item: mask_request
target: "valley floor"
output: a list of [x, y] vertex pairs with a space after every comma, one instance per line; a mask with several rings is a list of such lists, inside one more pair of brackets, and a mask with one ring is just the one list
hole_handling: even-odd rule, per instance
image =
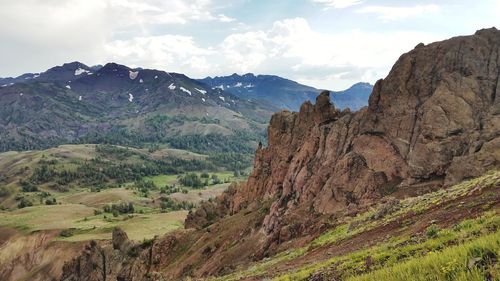
[[208, 200], [222, 193], [234, 181], [244, 181], [245, 177], [223, 169], [207, 170], [207, 156], [177, 149], [162, 149], [153, 151], [113, 146], [79, 145], [66, 145], [42, 151], [0, 153], [0, 207], [0, 280], [46, 280], [60, 277], [63, 263], [77, 255], [90, 240], [110, 241], [114, 227], [122, 228], [131, 240], [142, 242], [181, 228], [189, 210], [204, 200]]

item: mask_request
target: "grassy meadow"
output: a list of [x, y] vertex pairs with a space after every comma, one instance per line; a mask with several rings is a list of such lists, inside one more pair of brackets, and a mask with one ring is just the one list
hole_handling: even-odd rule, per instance
[[[155, 151], [125, 147], [84, 144], [82, 145], [65, 145], [41, 151], [11, 152], [0, 153], [0, 227], [10, 227], [27, 234], [34, 231], [53, 230], [61, 230], [61, 235], [56, 239], [62, 241], [82, 241], [94, 239], [110, 239], [113, 227], [122, 227], [132, 240], [148, 239], [182, 227], [188, 211], [204, 200], [208, 200], [222, 193], [232, 182], [244, 180], [245, 176], [221, 167], [217, 167], [208, 161], [208, 156], [184, 150], [161, 147]], [[191, 182], [181, 180], [187, 175], [204, 180], [202, 186], [182, 184]]]

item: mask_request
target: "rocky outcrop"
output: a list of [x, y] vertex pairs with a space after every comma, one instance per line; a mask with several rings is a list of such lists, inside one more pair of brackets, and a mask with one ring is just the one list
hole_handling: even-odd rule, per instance
[[128, 238], [128, 235], [120, 228], [117, 227], [113, 229], [112, 235], [112, 239], [113, 249], [123, 251], [125, 251], [131, 247], [131, 243]]
[[[185, 224], [186, 228], [199, 228], [164, 238], [150, 248], [141, 251], [139, 257], [122, 260], [113, 270], [124, 280], [137, 280], [137, 272], [161, 272], [172, 279], [187, 275], [201, 277], [229, 272], [245, 261], [261, 259], [289, 246], [286, 242], [298, 237], [307, 239], [327, 228], [327, 224], [337, 216], [355, 213], [386, 196], [403, 197], [443, 187], [499, 167], [500, 153], [500, 104], [498, 96], [500, 69], [500, 32], [494, 28], [479, 31], [473, 36], [458, 37], [425, 46], [421, 43], [413, 50], [401, 56], [386, 78], [377, 82], [369, 101], [369, 106], [357, 112], [339, 111], [330, 103], [328, 91], [321, 93], [314, 104], [305, 102], [298, 112], [283, 111], [272, 116], [268, 130], [268, 146], [257, 148], [253, 172], [246, 183], [235, 186], [212, 202], [205, 203], [196, 211], [189, 214]], [[89, 259], [85, 256], [98, 256], [97, 248], [95, 254], [85, 254], [64, 271], [67, 276], [81, 276], [74, 273]], [[397, 208], [396, 200], [386, 208]], [[386, 211], [381, 209], [376, 215], [382, 217]], [[156, 257], [155, 261], [145, 259], [147, 255]]]
[[[283, 226], [283, 218], [300, 208], [309, 208], [318, 214], [333, 214], [363, 206], [391, 193], [402, 196], [413, 193], [418, 193], [453, 184], [464, 179], [476, 176], [499, 166], [500, 154], [500, 103], [498, 97], [500, 66], [500, 32], [494, 28], [479, 31], [473, 36], [458, 37], [425, 46], [421, 43], [413, 50], [401, 56], [386, 78], [377, 82], [371, 95], [368, 107], [354, 113], [347, 111], [339, 112], [329, 101], [328, 92], [319, 94], [315, 105], [305, 102], [298, 113], [285, 111], [275, 114], [272, 118], [268, 129], [269, 143], [268, 148], [257, 149], [254, 170], [247, 183], [236, 190], [229, 201], [224, 197], [224, 205], [229, 205], [227, 214], [233, 214], [245, 208], [254, 201], [272, 201], [269, 213], [264, 221], [263, 228], [267, 233], [279, 233]], [[187, 218], [187, 226], [200, 213], [196, 212]]]

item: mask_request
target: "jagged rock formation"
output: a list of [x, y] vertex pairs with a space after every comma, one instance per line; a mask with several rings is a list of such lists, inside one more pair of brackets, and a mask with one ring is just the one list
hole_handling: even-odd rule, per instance
[[[413, 50], [401, 56], [386, 78], [376, 83], [367, 108], [357, 112], [339, 111], [330, 103], [328, 92], [320, 93], [315, 105], [305, 102], [298, 113], [285, 111], [273, 115], [268, 129], [269, 145], [265, 148], [258, 147], [253, 173], [245, 184], [232, 188], [212, 203], [206, 203], [186, 219], [186, 226], [205, 230], [188, 232], [193, 241], [215, 241], [229, 232], [225, 227], [238, 227], [239, 233], [232, 243], [224, 241], [208, 250], [210, 261], [202, 248], [192, 246], [172, 258], [159, 259], [159, 266], [167, 276], [179, 277], [184, 275], [203, 276], [217, 274], [247, 259], [258, 259], [277, 252], [285, 241], [298, 237], [310, 236], [324, 230], [326, 219], [347, 213], [354, 213], [387, 195], [402, 197], [443, 187], [499, 167], [500, 153], [500, 104], [498, 96], [500, 70], [500, 32], [494, 28], [479, 31], [473, 36], [458, 37], [424, 46], [420, 44]], [[235, 219], [258, 213], [263, 214], [262, 221], [234, 226]], [[243, 251], [249, 240], [253, 243], [251, 255]], [[74, 276], [73, 272], [65, 270], [65, 276]], [[131, 270], [127, 264], [121, 271]]]
[[152, 254], [153, 252], [152, 243], [135, 244], [129, 240], [126, 233], [118, 227], [113, 230], [111, 243], [99, 243], [95, 241], [91, 241], [85, 248], [84, 252], [70, 262], [64, 265], [61, 280], [81, 280], [94, 281], [117, 280], [142, 280], [152, 264]]
[[[421, 44], [398, 60], [387, 78], [376, 83], [367, 109], [353, 113], [346, 111], [340, 112], [330, 104], [327, 92], [320, 94], [315, 105], [305, 102], [298, 113], [284, 111], [273, 115], [268, 131], [269, 147], [257, 150], [254, 172], [246, 184], [236, 191], [229, 205], [228, 213], [236, 213], [254, 200], [274, 198], [270, 213], [265, 220], [264, 228], [269, 231], [279, 229], [279, 222], [283, 214], [304, 205], [308, 205], [319, 213], [330, 214], [366, 203], [392, 192], [418, 192], [426, 187], [433, 188], [452, 184], [464, 179], [480, 175], [487, 170], [498, 166], [500, 155], [500, 103], [497, 97], [500, 68], [500, 32], [495, 29], [478, 31], [474, 36], [459, 37], [425, 46]], [[189, 224], [197, 216], [193, 215], [187, 220]]]

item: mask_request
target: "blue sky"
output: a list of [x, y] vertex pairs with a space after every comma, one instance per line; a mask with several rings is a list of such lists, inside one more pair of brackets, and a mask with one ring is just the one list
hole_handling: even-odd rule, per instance
[[500, 29], [500, 0], [466, 1], [446, 1], [306, 0], [278, 1], [236, 0], [229, 1], [213, 0], [31, 0], [14, 1], [0, 0], [0, 16], [4, 23], [0, 27], [0, 76], [15, 76], [25, 72], [39, 72], [55, 65], [77, 60], [90, 65], [113, 61], [131, 66], [160, 69], [172, 72], [182, 72], [193, 78], [249, 72], [280, 75], [315, 87], [340, 90], [360, 81], [373, 83], [386, 75], [399, 56], [421, 42], [428, 43], [460, 35], [473, 34], [477, 29], [495, 26]]

